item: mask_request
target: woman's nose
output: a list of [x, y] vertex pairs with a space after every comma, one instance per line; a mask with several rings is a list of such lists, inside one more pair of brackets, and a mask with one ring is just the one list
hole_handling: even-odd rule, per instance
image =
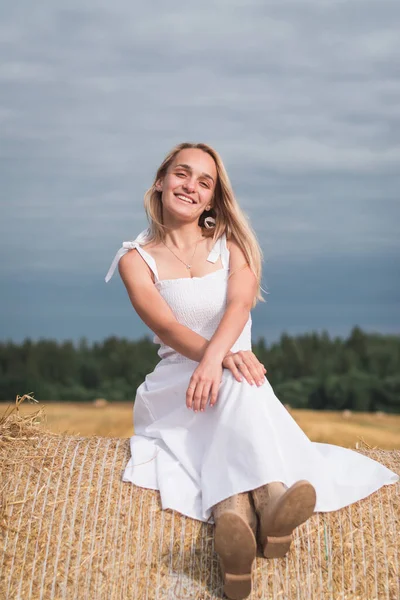
[[195, 190], [195, 183], [194, 179], [186, 179], [186, 181], [184, 183], [184, 188], [188, 193], [196, 191]]

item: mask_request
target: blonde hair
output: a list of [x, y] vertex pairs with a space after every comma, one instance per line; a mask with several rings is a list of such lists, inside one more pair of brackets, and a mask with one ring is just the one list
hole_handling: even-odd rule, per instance
[[[220, 156], [213, 148], [206, 144], [200, 143], [182, 143], [175, 146], [167, 155], [158, 169], [152, 185], [144, 195], [144, 206], [150, 226], [150, 232], [149, 241], [161, 242], [165, 240], [165, 232], [166, 228], [163, 222], [162, 211], [161, 192], [156, 190], [156, 183], [165, 176], [169, 167], [178, 153], [185, 149], [199, 149], [209, 154], [215, 162], [217, 173], [217, 178], [213, 200], [213, 205], [210, 211], [205, 211], [200, 215], [198, 224], [203, 230], [203, 234], [207, 237], [212, 237], [216, 241], [224, 232], [228, 241], [234, 240], [242, 250], [249, 266], [257, 278], [258, 289], [253, 302], [253, 309], [259, 301], [265, 302], [261, 292], [262, 263], [263, 254], [253, 229], [247, 217], [240, 207], [235, 198], [231, 183]], [[205, 228], [204, 219], [208, 216], [212, 216], [216, 222], [215, 226], [211, 229]]]

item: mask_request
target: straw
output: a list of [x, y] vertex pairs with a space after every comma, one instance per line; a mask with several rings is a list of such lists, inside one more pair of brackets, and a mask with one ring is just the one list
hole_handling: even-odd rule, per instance
[[[43, 426], [43, 409], [22, 418], [18, 409], [22, 401], [35, 402], [32, 394], [17, 398], [14, 408], [0, 418], [0, 456], [1, 472], [0, 495], [0, 598], [8, 600], [61, 600], [190, 599], [206, 600], [222, 597], [222, 582], [213, 542], [213, 526], [161, 508], [159, 492], [137, 487], [122, 481], [121, 475], [130, 455], [129, 439], [73, 436], [66, 434], [53, 434]], [[252, 598], [290, 600], [347, 600], [400, 599], [399, 577], [400, 485], [396, 483], [382, 488], [372, 495], [341, 510], [329, 513], [317, 513], [295, 531], [291, 550], [285, 558], [268, 560], [259, 555], [254, 566]], [[395, 472], [400, 473], [400, 452], [382, 450], [360, 443], [357, 451], [382, 463]]]

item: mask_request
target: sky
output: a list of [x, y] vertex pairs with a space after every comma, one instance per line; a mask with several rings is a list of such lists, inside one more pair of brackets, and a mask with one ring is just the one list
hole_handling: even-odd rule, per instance
[[147, 225], [142, 199], [167, 151], [180, 141], [201, 141], [213, 145], [222, 156], [238, 200], [255, 231], [264, 255], [262, 286], [270, 293], [253, 311], [253, 339], [277, 340], [282, 333], [327, 332], [333, 336], [347, 336], [353, 326], [382, 333], [400, 333], [399, 223], [400, 211], [400, 5], [397, 0], [278, 0], [205, 0], [193, 6], [172, 0], [142, 3], [77, 0], [34, 3], [23, 1], [0, 8], [0, 252], [0, 339], [17, 341], [40, 338], [101, 340], [113, 334], [135, 339], [151, 333], [134, 312], [118, 274], [106, 285], [104, 277], [121, 242], [134, 239]]

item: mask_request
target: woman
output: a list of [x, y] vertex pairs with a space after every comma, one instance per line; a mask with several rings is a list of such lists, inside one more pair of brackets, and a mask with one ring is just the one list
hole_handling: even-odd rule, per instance
[[333, 511], [365, 497], [384, 485], [398, 481], [398, 476], [379, 463], [351, 450], [332, 445], [311, 442], [276, 397], [265, 376], [266, 370], [251, 351], [251, 310], [262, 297], [260, 291], [262, 254], [254, 233], [236, 200], [221, 159], [215, 150], [204, 144], [184, 144], [177, 146], [167, 155], [145, 197], [145, 209], [151, 226], [131, 242], [125, 242], [115, 257], [105, 280], [110, 279], [117, 265], [133, 306], [140, 317], [155, 334], [154, 342], [160, 344], [159, 355], [161, 360], [137, 390], [134, 408], [135, 435], [131, 439], [131, 457], [122, 478], [139, 486], [159, 490], [163, 509], [170, 508], [190, 517], [215, 523], [215, 549], [219, 555], [226, 596], [230, 598], [245, 598], [251, 593], [251, 572], [258, 540], [266, 557], [282, 557], [288, 552], [295, 528], [306, 521], [315, 511]]

